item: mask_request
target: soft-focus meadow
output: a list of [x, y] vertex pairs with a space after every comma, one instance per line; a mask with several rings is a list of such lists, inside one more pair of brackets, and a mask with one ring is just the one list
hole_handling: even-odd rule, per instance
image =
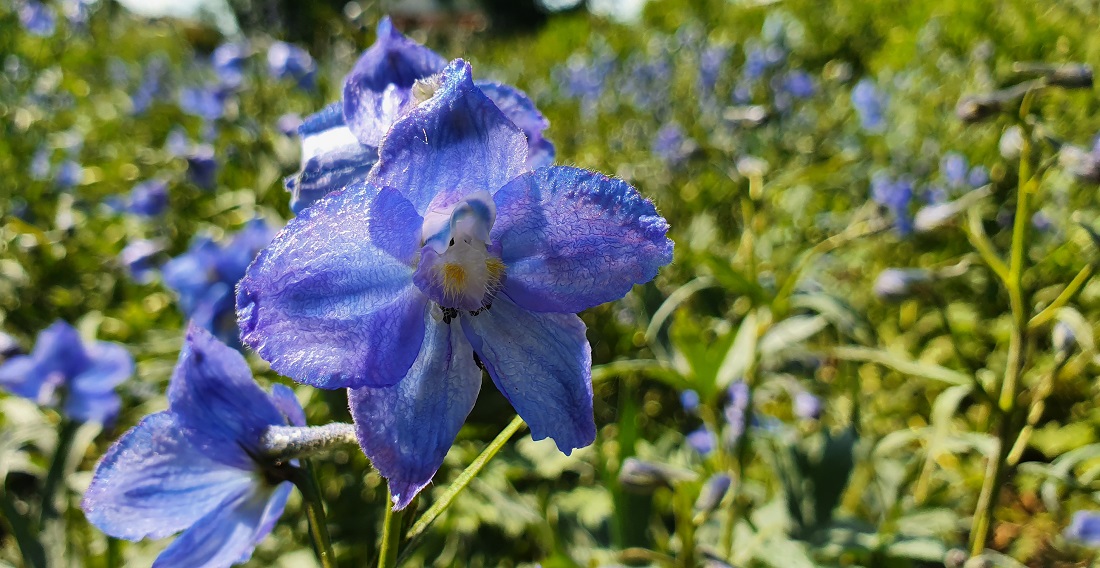
[[[87, 522], [78, 504], [99, 458], [125, 430], [166, 405], [165, 391], [190, 317], [235, 340], [231, 289], [255, 253], [292, 217], [283, 180], [299, 169], [298, 122], [341, 96], [341, 82], [387, 12], [400, 30], [446, 57], [469, 60], [476, 76], [523, 88], [549, 120], [558, 163], [604, 171], [632, 184], [669, 220], [676, 260], [623, 299], [582, 313], [592, 347], [597, 440], [566, 458], [550, 441], [516, 435], [426, 532], [403, 549], [405, 566], [522, 566], [1090, 566], [1100, 545], [1100, 354], [1096, 346], [1100, 283], [1091, 279], [1100, 255], [1100, 113], [1089, 64], [1100, 64], [1100, 6], [1089, 1], [913, 2], [653, 0], [631, 21], [579, 8], [556, 12], [456, 2], [434, 11], [401, 11], [401, 4], [231, 2], [241, 15], [239, 34], [196, 20], [143, 18], [108, 0], [14, 1], [0, 9], [0, 357], [31, 351], [37, 334], [61, 318], [87, 338], [122, 343], [136, 361], [134, 377], [119, 385], [122, 409], [110, 425], [72, 425], [55, 409], [0, 393], [0, 566], [147, 566], [172, 539], [134, 543], [109, 539]], [[387, 501], [386, 484], [352, 445], [313, 461], [339, 566], [364, 566], [376, 560]], [[513, 409], [486, 378], [480, 399], [438, 475], [414, 506], [423, 512], [513, 418]], [[300, 496], [295, 495], [272, 534], [261, 542], [247, 565], [295, 567], [316, 564]], [[345, 393], [295, 385], [250, 355], [259, 383], [293, 385], [311, 425], [350, 421]], [[216, 246], [217, 267], [195, 253]]]

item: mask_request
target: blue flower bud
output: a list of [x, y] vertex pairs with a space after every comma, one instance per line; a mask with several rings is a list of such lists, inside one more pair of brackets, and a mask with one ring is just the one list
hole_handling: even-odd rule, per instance
[[728, 491], [732, 482], [730, 476], [724, 473], [719, 473], [710, 477], [703, 486], [693, 508], [696, 516], [704, 515], [708, 514], [717, 508]]
[[693, 479], [696, 475], [689, 471], [663, 464], [645, 461], [632, 457], [626, 459], [623, 463], [618, 476], [618, 480], [623, 487], [632, 490], [642, 492], [650, 492], [663, 487], [671, 487], [676, 483]]
[[1052, 344], [1054, 348], [1056, 357], [1062, 362], [1069, 357], [1076, 345], [1076, 336], [1070, 325], [1063, 321], [1057, 321], [1053, 327], [1052, 332]]
[[1095, 511], [1079, 511], [1074, 514], [1070, 525], [1066, 528], [1064, 533], [1067, 538], [1080, 541], [1086, 545], [1095, 546], [1100, 546], [1100, 514]]

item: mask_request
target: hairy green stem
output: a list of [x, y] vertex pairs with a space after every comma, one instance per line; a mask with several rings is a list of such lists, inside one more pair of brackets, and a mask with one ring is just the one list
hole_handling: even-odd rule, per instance
[[296, 485], [303, 496], [303, 503], [308, 521], [310, 536], [320, 565], [324, 568], [336, 568], [335, 558], [326, 524], [326, 519], [323, 502], [319, 485], [308, 460], [302, 460], [301, 468], [294, 469], [290, 480]]
[[398, 554], [402, 536], [403, 512], [394, 510], [392, 492], [387, 490], [388, 502], [383, 525], [383, 531], [378, 564], [379, 568], [395, 568], [398, 564]]

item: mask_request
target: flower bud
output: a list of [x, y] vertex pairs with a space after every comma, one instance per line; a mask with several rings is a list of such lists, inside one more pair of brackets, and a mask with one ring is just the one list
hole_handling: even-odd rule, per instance
[[1056, 358], [1060, 361], [1064, 361], [1071, 355], [1073, 350], [1076, 345], [1076, 337], [1072, 328], [1064, 321], [1057, 321], [1053, 327], [1052, 332], [1052, 344], [1054, 348]]
[[702, 456], [707, 456], [714, 450], [716, 443], [716, 435], [704, 426], [686, 435], [686, 440], [691, 447]]
[[631, 457], [624, 460], [617, 479], [624, 488], [637, 492], [648, 493], [662, 487], [671, 487], [676, 483], [693, 479], [695, 476], [692, 472], [673, 467], [668, 465], [645, 461]]
[[731, 485], [731, 477], [723, 472], [712, 476], [708, 479], [702, 488], [693, 508], [697, 521], [701, 522], [701, 516], [705, 516], [717, 508], [728, 491]]
[[699, 394], [695, 390], [687, 389], [681, 393], [680, 398], [682, 406], [685, 411], [693, 413], [698, 409], [700, 402]]

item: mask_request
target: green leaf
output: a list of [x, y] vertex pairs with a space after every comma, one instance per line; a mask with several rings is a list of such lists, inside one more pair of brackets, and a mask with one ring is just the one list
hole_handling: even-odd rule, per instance
[[930, 538], [921, 538], [907, 539], [903, 538], [889, 544], [885, 550], [886, 554], [891, 557], [941, 563], [948, 549], [942, 540]]
[[879, 349], [851, 346], [844, 346], [831, 349], [830, 354], [839, 359], [848, 361], [877, 363], [904, 374], [928, 379], [953, 385], [964, 385], [971, 382], [970, 378], [965, 374], [934, 364], [912, 360], [904, 356]]
[[819, 315], [795, 315], [777, 323], [768, 330], [760, 340], [758, 348], [759, 353], [762, 358], [772, 356], [788, 347], [802, 343], [825, 328], [829, 323], [827, 319]]
[[720, 389], [726, 389], [735, 379], [743, 377], [755, 361], [758, 333], [757, 316], [755, 311], [751, 311], [742, 321], [734, 340], [719, 368], [716, 377], [716, 386]]

